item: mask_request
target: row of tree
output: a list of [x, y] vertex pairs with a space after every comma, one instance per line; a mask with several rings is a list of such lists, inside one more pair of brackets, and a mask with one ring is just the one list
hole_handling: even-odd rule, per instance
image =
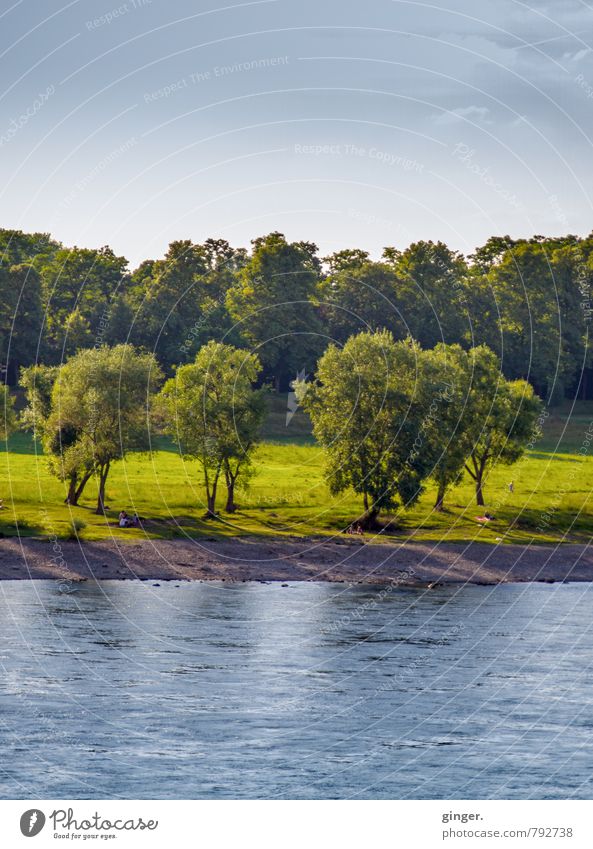
[[284, 388], [303, 369], [310, 373], [331, 340], [340, 344], [361, 331], [389, 330], [397, 341], [411, 336], [426, 350], [439, 343], [458, 344], [467, 350], [486, 343], [498, 356], [507, 379], [528, 379], [540, 396], [555, 400], [580, 391], [593, 392], [588, 326], [591, 315], [590, 289], [593, 278], [593, 237], [534, 238], [523, 240], [495, 236], [467, 258], [440, 242], [418, 242], [401, 251], [389, 246], [377, 262], [363, 250], [343, 250], [321, 260], [316, 246], [308, 242], [289, 242], [277, 231], [254, 241], [250, 252], [232, 247], [225, 241], [210, 239], [201, 244], [184, 241], [173, 242], [162, 260], [146, 260], [130, 273], [126, 260], [108, 249], [65, 248], [47, 235], [4, 230], [0, 231], [0, 361], [8, 371], [8, 383], [16, 384], [20, 367], [38, 363], [57, 365], [82, 348], [126, 342], [153, 352], [166, 375], [172, 374], [175, 365], [192, 362], [197, 352], [211, 339], [256, 351], [262, 366], [262, 378]]
[[381, 510], [413, 506], [430, 477], [437, 483], [436, 510], [442, 511], [447, 490], [467, 472], [475, 483], [477, 505], [484, 505], [484, 482], [494, 464], [513, 464], [538, 437], [541, 403], [530, 384], [523, 380], [509, 381], [502, 375], [496, 355], [484, 345], [466, 351], [458, 345], [439, 344], [429, 350], [422, 350], [414, 340], [395, 341], [388, 331], [354, 335], [341, 347], [331, 345], [320, 360], [314, 382], [296, 381], [296, 395], [312, 419], [315, 437], [326, 453], [328, 482], [332, 493], [337, 494], [351, 488], [362, 496], [364, 505], [363, 524], [373, 527]]
[[[506, 380], [496, 355], [484, 345], [465, 351], [461, 346], [440, 344], [425, 351], [411, 338], [397, 342], [389, 331], [374, 331], [351, 336], [343, 346], [331, 345], [321, 357], [314, 380], [294, 382], [296, 396], [312, 419], [315, 436], [326, 453], [328, 486], [335, 495], [351, 488], [362, 496], [364, 510], [358, 520], [370, 528], [376, 524], [380, 511], [411, 507], [421, 494], [428, 477], [437, 482], [438, 491], [435, 508], [441, 511], [447, 490], [466, 472], [475, 480], [477, 504], [484, 505], [483, 484], [493, 464], [515, 462], [536, 437], [541, 403], [528, 382]], [[212, 340], [200, 349], [193, 362], [180, 366], [166, 382], [155, 356], [128, 345], [104, 346], [80, 351], [60, 366], [29, 366], [20, 379], [28, 401], [21, 419], [41, 440], [51, 471], [66, 483], [66, 502], [77, 505], [91, 476], [98, 481], [97, 513], [105, 512], [105, 486], [113, 463], [124, 458], [128, 451], [151, 451], [155, 432], [169, 432], [183, 455], [198, 461], [206, 497], [206, 516], [215, 517], [220, 482], [226, 485], [226, 512], [236, 510], [235, 489], [251, 477], [253, 450], [259, 439], [266, 408], [263, 388], [257, 386], [262, 366], [256, 354]], [[5, 407], [10, 412], [10, 403], [4, 394]], [[14, 421], [12, 412], [4, 420]]]

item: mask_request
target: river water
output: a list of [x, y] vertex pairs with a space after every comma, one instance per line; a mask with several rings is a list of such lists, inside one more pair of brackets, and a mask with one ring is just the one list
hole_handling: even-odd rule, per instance
[[592, 798], [593, 789], [593, 677], [592, 672], [593, 584], [517, 585], [409, 590], [319, 583], [261, 584], [119, 582], [85, 583], [67, 595], [49, 580], [0, 584], [0, 798]]

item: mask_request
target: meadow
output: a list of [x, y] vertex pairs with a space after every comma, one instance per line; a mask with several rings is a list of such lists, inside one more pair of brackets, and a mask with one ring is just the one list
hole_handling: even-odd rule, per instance
[[[107, 516], [96, 515], [96, 485], [90, 482], [78, 508], [64, 505], [65, 486], [49, 474], [44, 458], [28, 433], [17, 432], [0, 453], [0, 533], [4, 536], [77, 537], [83, 540], [160, 538], [246, 535], [271, 536], [329, 536], [340, 532], [361, 513], [361, 499], [353, 493], [331, 496], [324, 480], [322, 451], [315, 445], [307, 418], [300, 410], [286, 426], [286, 396], [272, 398], [262, 441], [254, 457], [256, 472], [247, 490], [239, 493], [239, 510], [233, 515], [221, 514], [221, 521], [203, 520], [205, 501], [197, 463], [183, 458], [168, 440], [158, 439], [153, 454], [131, 454], [123, 461], [114, 464], [107, 484]], [[588, 542], [593, 531], [593, 429], [593, 403], [582, 402], [550, 411], [541, 440], [514, 467], [500, 466], [493, 471], [486, 485], [486, 509], [495, 515], [495, 520], [484, 526], [475, 520], [483, 511], [475, 505], [473, 483], [468, 475], [448, 493], [445, 513], [434, 513], [435, 488], [430, 482], [416, 506], [384, 518], [385, 526], [376, 541], [415, 541], [545, 543], [562, 541]], [[116, 518], [121, 509], [141, 515], [143, 528], [119, 529]], [[218, 506], [225, 506], [223, 488]]]

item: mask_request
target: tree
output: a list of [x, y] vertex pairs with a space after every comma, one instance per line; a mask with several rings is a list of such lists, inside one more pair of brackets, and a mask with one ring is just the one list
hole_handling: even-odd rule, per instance
[[207, 261], [202, 247], [187, 240], [171, 242], [163, 260], [143, 263], [133, 275], [132, 305], [136, 314], [131, 334], [133, 341], [154, 351], [167, 370], [183, 359], [180, 348], [190, 332], [192, 327], [200, 319], [200, 303], [203, 296], [202, 286], [204, 277], [207, 272]]
[[8, 386], [5, 384], [0, 384], [0, 440], [7, 440], [16, 427], [17, 423], [16, 415], [14, 409], [14, 400], [10, 393]]
[[388, 331], [379, 331], [350, 337], [342, 349], [332, 344], [319, 361], [316, 378], [311, 385], [299, 380], [294, 384], [297, 397], [312, 419], [314, 433], [326, 456], [326, 475], [332, 495], [350, 488], [363, 496], [364, 512], [360, 520], [367, 528], [375, 527], [380, 511], [393, 508], [399, 503], [405, 506], [413, 504], [422, 492], [422, 485], [434, 462], [434, 448], [424, 437], [426, 429], [426, 400], [429, 393], [418, 348], [411, 340], [396, 342]]
[[169, 372], [174, 365], [193, 359], [200, 347], [213, 337], [220, 340], [232, 332], [232, 323], [225, 306], [226, 293], [234, 282], [236, 270], [244, 263], [245, 251], [233, 249], [225, 240], [208, 239], [202, 244], [195, 244], [189, 240], [171, 242], [164, 260], [143, 262], [133, 275], [130, 303], [135, 313], [131, 337], [136, 343], [154, 350], [159, 360]]
[[360, 332], [382, 329], [389, 329], [401, 337], [406, 335], [402, 319], [397, 306], [397, 279], [392, 267], [385, 263], [370, 262], [361, 251], [343, 251], [329, 258], [331, 267], [335, 268], [334, 272], [319, 284], [319, 298], [322, 312], [327, 323], [330, 338], [343, 344], [348, 337]]
[[85, 336], [85, 344], [90, 344], [92, 339], [103, 341], [103, 334], [112, 303], [124, 297], [129, 286], [129, 278], [126, 259], [115, 255], [108, 246], [97, 249], [74, 248], [58, 250], [41, 270], [43, 297], [46, 320], [46, 343], [53, 362], [60, 362], [68, 351], [68, 324], [70, 313], [76, 313], [74, 320], [76, 334]]
[[233, 429], [227, 433], [226, 440], [222, 442], [225, 456], [224, 463], [224, 473], [227, 492], [225, 511], [231, 513], [236, 511], [235, 493], [238, 482], [245, 486], [252, 476], [254, 471], [251, 460], [253, 449], [258, 441], [265, 414], [265, 402], [262, 390], [253, 390], [251, 385], [261, 370], [259, 366], [251, 370], [250, 380], [244, 379], [235, 384], [235, 394], [233, 402]]
[[0, 229], [0, 262], [8, 266], [24, 264], [33, 266], [39, 271], [55, 254], [63, 246], [52, 238], [48, 233], [25, 233], [21, 231], [4, 229]]
[[83, 348], [90, 347], [93, 343], [93, 337], [89, 322], [82, 314], [77, 307], [67, 317], [65, 325], [64, 352], [68, 355], [74, 353]]
[[43, 318], [40, 277], [34, 267], [28, 264], [8, 265], [0, 261], [0, 301], [2, 305], [0, 312], [0, 364], [8, 382], [13, 386], [17, 381], [18, 369], [35, 362], [39, 345]]
[[345, 249], [340, 251], [336, 252], [324, 259], [324, 263], [327, 265], [330, 275], [334, 275], [338, 272], [359, 267], [367, 263], [370, 259], [368, 252], [358, 249]]
[[11, 433], [15, 430], [17, 423], [16, 415], [14, 409], [14, 400], [8, 388], [5, 384], [0, 384], [0, 440], [7, 440]]
[[50, 472], [68, 485], [65, 503], [73, 506], [77, 506], [86, 486], [94, 471], [94, 459], [87, 443], [77, 439], [79, 435], [71, 424], [61, 424], [59, 416], [52, 415], [52, 392], [60, 370], [58, 366], [33, 365], [21, 371], [20, 384], [25, 392], [27, 404], [22, 413], [21, 418], [23, 425], [33, 431], [34, 438], [41, 442]]
[[166, 429], [176, 441], [184, 455], [197, 460], [201, 467], [207, 502], [206, 518], [217, 517], [216, 502], [220, 477], [224, 475], [227, 485], [227, 510], [232, 512], [235, 508], [234, 496], [238, 478], [249, 466], [251, 452], [257, 440], [264, 413], [262, 391], [252, 389], [261, 369], [257, 356], [229, 345], [211, 341], [198, 352], [194, 363], [179, 366], [174, 377], [167, 381], [161, 393], [161, 406]]
[[275, 232], [254, 241], [253, 255], [238, 272], [236, 282], [228, 291], [226, 303], [230, 315], [239, 325], [240, 332], [257, 351], [267, 376], [274, 378], [277, 387], [286, 386], [292, 377], [302, 369], [311, 370], [317, 357], [324, 347], [323, 328], [316, 308], [313, 302], [321, 268], [316, 246], [306, 242], [288, 243], [282, 233]]
[[51, 409], [47, 425], [48, 434], [57, 435], [58, 443], [53, 452], [61, 455], [66, 468], [77, 467], [83, 474], [90, 461], [98, 481], [97, 514], [105, 511], [105, 486], [112, 463], [125, 457], [129, 450], [150, 450], [150, 419], [152, 398], [163, 376], [153, 354], [139, 352], [129, 345], [122, 344], [111, 348], [105, 346], [80, 351], [60, 367], [52, 392]]
[[38, 365], [32, 365], [21, 371], [19, 384], [25, 393], [27, 404], [21, 415], [22, 422], [25, 427], [33, 431], [34, 439], [43, 440], [47, 420], [51, 411], [51, 399], [53, 387], [58, 373], [58, 367]]
[[438, 451], [432, 472], [432, 476], [437, 485], [437, 493], [434, 509], [439, 512], [444, 509], [444, 500], [447, 490], [459, 481], [472, 447], [472, 426], [474, 422], [474, 414], [469, 395], [471, 380], [470, 355], [458, 345], [439, 344], [433, 349], [422, 353], [426, 375], [430, 377], [432, 399], [429, 408], [429, 436]]
[[472, 284], [472, 298], [479, 294], [476, 306], [472, 311], [476, 318], [475, 330], [480, 341], [487, 343], [500, 355], [504, 374], [510, 378], [522, 378], [530, 381], [538, 393], [550, 400], [562, 400], [566, 388], [578, 381], [581, 369], [586, 364], [585, 349], [586, 324], [580, 302], [583, 297], [579, 289], [579, 279], [586, 280], [588, 289], [592, 275], [592, 269], [588, 258], [590, 247], [572, 236], [559, 240], [535, 238], [512, 242], [504, 250], [506, 239], [491, 239], [475, 255], [480, 283]]
[[507, 381], [500, 372], [498, 359], [492, 351], [483, 346], [471, 351], [469, 355], [472, 372], [472, 378], [468, 401], [472, 424], [470, 435], [472, 446], [465, 468], [475, 482], [477, 505], [484, 506], [484, 485], [491, 468], [500, 463], [508, 465], [515, 463], [523, 454], [529, 441], [533, 438], [542, 404], [530, 384], [523, 380]]
[[460, 253], [450, 250], [443, 242], [419, 241], [401, 252], [386, 248], [383, 254], [385, 260], [391, 263], [398, 280], [397, 297], [396, 303], [405, 324], [405, 333], [410, 335], [425, 348], [431, 348], [440, 342], [453, 343], [462, 341], [466, 326], [465, 291], [467, 283], [468, 269], [465, 259]]

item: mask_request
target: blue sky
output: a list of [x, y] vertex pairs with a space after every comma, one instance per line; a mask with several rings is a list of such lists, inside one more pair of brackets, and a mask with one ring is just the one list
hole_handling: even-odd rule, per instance
[[4, 0], [0, 7], [0, 156], [3, 227], [47, 231], [68, 245], [110, 245], [135, 265], [143, 258], [161, 256], [172, 239], [224, 237], [237, 246], [277, 228], [290, 238], [315, 240], [323, 254], [345, 247], [363, 247], [377, 257], [385, 244], [400, 247], [420, 238], [441, 239], [467, 254], [491, 234], [589, 233], [592, 229], [593, 14], [587, 4], [570, 0], [424, 3], [378, 0], [348, 4], [334, 0], [271, 0], [215, 6], [215, 0], [126, 0], [69, 0]]

